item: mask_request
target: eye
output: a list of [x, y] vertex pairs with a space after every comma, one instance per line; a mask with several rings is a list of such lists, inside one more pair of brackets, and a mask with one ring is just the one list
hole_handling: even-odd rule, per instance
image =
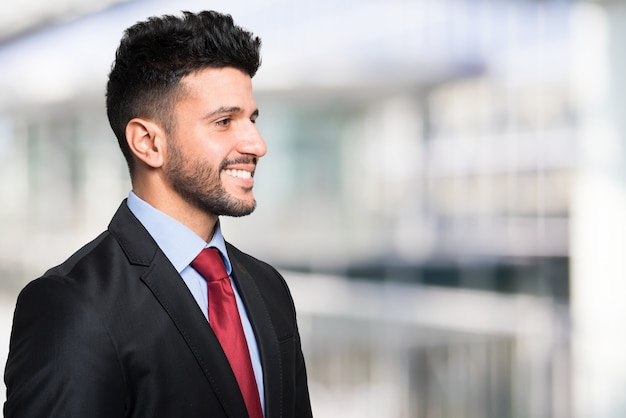
[[216, 121], [216, 125], [223, 127], [227, 127], [230, 123], [231, 119], [229, 118], [226, 118]]

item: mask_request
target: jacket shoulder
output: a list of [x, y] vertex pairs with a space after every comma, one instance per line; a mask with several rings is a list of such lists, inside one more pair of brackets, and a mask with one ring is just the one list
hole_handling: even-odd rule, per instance
[[281, 287], [283, 291], [286, 291], [291, 300], [291, 296], [288, 285], [280, 272], [274, 267], [268, 263], [250, 255], [240, 250], [231, 244], [227, 242], [227, 250], [232, 262], [238, 263], [240, 265], [253, 275], [257, 284], [263, 285], [272, 284]]
[[296, 314], [295, 305], [288, 284], [281, 273], [274, 267], [268, 263], [243, 252], [235, 247], [231, 244], [227, 242], [227, 249], [230, 258], [233, 265], [243, 269], [252, 277], [255, 285], [260, 291], [267, 304], [275, 309], [280, 307], [281, 315], [285, 318], [289, 318], [288, 322], [293, 326], [296, 320]]

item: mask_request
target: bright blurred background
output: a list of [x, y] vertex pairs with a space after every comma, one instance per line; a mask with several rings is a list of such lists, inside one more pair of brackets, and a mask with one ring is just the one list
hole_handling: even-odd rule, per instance
[[525, 0], [231, 0], [227, 1], [3, 0], [0, 8], [0, 357], [6, 359], [13, 306], [20, 288], [102, 231], [130, 187], [125, 165], [104, 114], [104, 85], [123, 29], [151, 15], [213, 9], [232, 14], [236, 22], [263, 38], [263, 66], [254, 81], [261, 117], [258, 124], [270, 148], [257, 173], [257, 212], [246, 218], [223, 221], [226, 237], [240, 248], [277, 266], [289, 281], [297, 305], [316, 418], [397, 418], [626, 417], [626, 116], [626, 3], [621, 1]]

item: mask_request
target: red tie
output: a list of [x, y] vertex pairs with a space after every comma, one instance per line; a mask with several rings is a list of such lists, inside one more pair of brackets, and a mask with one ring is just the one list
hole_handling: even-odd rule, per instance
[[192, 261], [191, 266], [199, 272], [207, 281], [208, 293], [208, 308], [209, 322], [225, 353], [240, 387], [250, 418], [263, 418], [262, 409], [257, 386], [247, 345], [232, 286], [219, 252], [216, 248], [206, 248]]

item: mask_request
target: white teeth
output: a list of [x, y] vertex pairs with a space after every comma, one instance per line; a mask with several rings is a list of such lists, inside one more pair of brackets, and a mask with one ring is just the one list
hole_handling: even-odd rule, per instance
[[252, 177], [252, 173], [248, 171], [242, 170], [225, 169], [224, 171], [227, 175], [238, 178], [243, 179], [248, 179]]

